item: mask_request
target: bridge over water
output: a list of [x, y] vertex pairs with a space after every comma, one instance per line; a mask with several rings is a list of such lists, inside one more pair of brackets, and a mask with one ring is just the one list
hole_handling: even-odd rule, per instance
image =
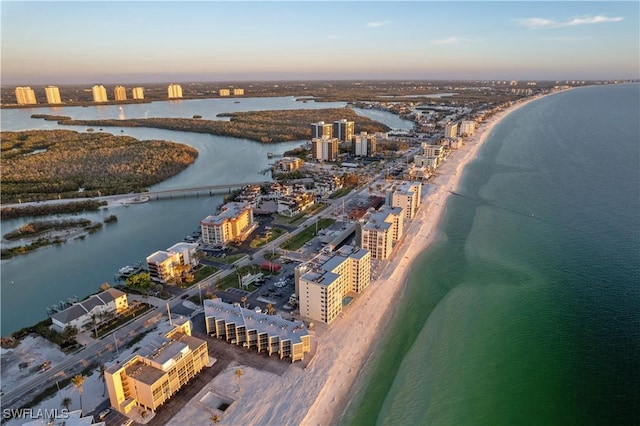
[[194, 196], [210, 196], [218, 194], [222, 194], [231, 193], [231, 191], [251, 185], [255, 185], [259, 186], [265, 184], [269, 184], [273, 181], [261, 181], [259, 182], [229, 183], [224, 184], [196, 187], [171, 189], [147, 192], [135, 194], [130, 194], [126, 197], [134, 196], [134, 198], [147, 197], [151, 200], [179, 198], [181, 197]]

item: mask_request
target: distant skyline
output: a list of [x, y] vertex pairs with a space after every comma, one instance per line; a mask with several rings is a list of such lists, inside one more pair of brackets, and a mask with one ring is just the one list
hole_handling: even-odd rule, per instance
[[614, 2], [426, 2], [381, 2], [377, 1], [323, 2], [121, 2], [59, 2], [1, 1], [1, 85], [154, 83], [159, 82], [346, 79], [490, 79], [555, 80], [640, 79], [640, 3], [636, 1]]

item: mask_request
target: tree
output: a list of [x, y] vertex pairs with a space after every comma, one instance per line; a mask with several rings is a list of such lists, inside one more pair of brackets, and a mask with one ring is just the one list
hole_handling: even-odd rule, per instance
[[88, 378], [80, 374], [73, 377], [72, 376], [71, 382], [76, 388], [78, 392], [80, 401], [80, 407], [81, 411], [83, 410], [82, 401], [83, 388], [83, 384], [86, 380]]
[[99, 369], [99, 379], [103, 382], [104, 386], [103, 391], [103, 397], [105, 396], [106, 392], [106, 382], [105, 375], [106, 367], [104, 364], [100, 364]]
[[266, 307], [267, 307], [267, 314], [269, 315], [273, 315], [275, 314], [275, 310], [274, 306], [270, 303], [268, 303]]
[[69, 408], [72, 404], [72, 400], [70, 397], [66, 397], [62, 399], [61, 404], [62, 407], [69, 411]]
[[241, 369], [237, 369], [235, 372], [235, 375], [238, 381], [238, 386], [237, 393], [239, 393], [241, 389], [241, 379], [243, 375], [243, 371]]
[[150, 273], [142, 272], [137, 274], [132, 275], [125, 280], [127, 286], [131, 288], [141, 292], [145, 295], [147, 295], [150, 287], [151, 283]]
[[105, 291], [109, 289], [110, 288], [111, 288], [110, 284], [106, 282], [105, 282], [103, 283], [102, 283], [100, 287], [101, 289], [101, 290]]
[[246, 308], [246, 303], [248, 299], [247, 296], [243, 296], [241, 299], [242, 305], [243, 303], [243, 308]]
[[215, 424], [219, 423], [221, 420], [220, 416], [217, 414], [210, 416], [210, 421]]

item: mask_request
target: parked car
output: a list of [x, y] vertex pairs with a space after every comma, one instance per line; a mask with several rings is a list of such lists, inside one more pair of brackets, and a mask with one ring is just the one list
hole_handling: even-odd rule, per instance
[[108, 408], [99, 413], [98, 418], [100, 420], [102, 420], [112, 411]]

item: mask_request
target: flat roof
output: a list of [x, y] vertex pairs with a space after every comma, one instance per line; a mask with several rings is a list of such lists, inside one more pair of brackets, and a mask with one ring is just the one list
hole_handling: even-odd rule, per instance
[[218, 225], [222, 224], [228, 220], [236, 218], [244, 211], [250, 209], [250, 204], [248, 203], [231, 202], [222, 206], [219, 215], [209, 215], [200, 222], [206, 224]]
[[166, 374], [163, 370], [157, 368], [139, 361], [137, 361], [132, 364], [126, 367], [125, 371], [128, 376], [148, 385], [152, 385], [155, 383]]

